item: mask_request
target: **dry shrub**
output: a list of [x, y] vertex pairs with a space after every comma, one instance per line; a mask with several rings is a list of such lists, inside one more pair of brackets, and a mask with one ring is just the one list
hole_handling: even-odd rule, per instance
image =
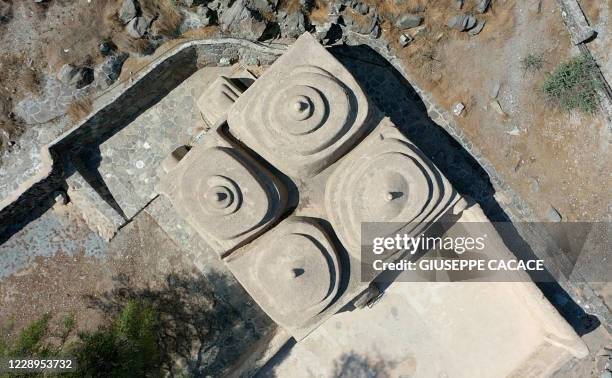
[[83, 119], [90, 114], [93, 109], [93, 103], [90, 97], [82, 97], [75, 99], [72, 103], [68, 105], [67, 112], [70, 119], [73, 123], [77, 123], [79, 121]]
[[[40, 59], [47, 62], [52, 71], [58, 71], [63, 64], [72, 64], [76, 66], [82, 66], [89, 65], [88, 61], [94, 64], [99, 64], [105, 59], [99, 52], [99, 45], [101, 41], [110, 40], [115, 30], [123, 32], [123, 25], [116, 25], [112, 29], [106, 17], [113, 12], [108, 9], [116, 6], [117, 0], [91, 0], [91, 2], [76, 3], [71, 0], [63, 0], [71, 5], [62, 6], [60, 1], [48, 1], [52, 13], [59, 18], [53, 20], [50, 25], [55, 25], [61, 21], [61, 25], [69, 25], [69, 29], [64, 29], [64, 32], [56, 31], [45, 34], [45, 38], [48, 42], [44, 52], [44, 57]], [[61, 10], [61, 16], [58, 16]]]
[[[175, 8], [170, 0], [140, 0], [141, 16], [152, 20], [150, 28], [152, 34], [173, 37], [178, 36], [178, 32], [182, 21], [182, 14]], [[107, 3], [104, 12], [104, 22], [109, 30], [109, 39], [122, 51], [130, 52], [145, 55], [151, 52], [151, 43], [145, 38], [133, 38], [125, 32], [125, 26], [119, 18], [118, 13], [121, 6], [122, 2], [117, 0], [112, 0]]]
[[[327, 21], [329, 12], [329, 5], [327, 1], [319, 0], [315, 0], [315, 4], [310, 13], [309, 17], [311, 22], [321, 24]], [[299, 4], [297, 0], [294, 2]]]
[[36, 95], [41, 92], [39, 71], [35, 68], [23, 53], [12, 53], [10, 54], [0, 55], [0, 129], [6, 131], [11, 139], [20, 134], [23, 130], [23, 121], [17, 118], [13, 111], [13, 106], [30, 93]]
[[297, 11], [301, 8], [300, 1], [298, 0], [280, 0], [278, 4], [278, 9], [284, 10], [288, 13], [292, 13]]
[[104, 22], [109, 30], [109, 35], [108, 39], [112, 41], [117, 46], [119, 50], [132, 53], [143, 54], [147, 54], [150, 50], [150, 42], [145, 39], [134, 39], [125, 32], [125, 26], [119, 18], [118, 13], [123, 1], [113, 0], [107, 3], [104, 12]]
[[120, 34], [115, 34], [112, 38], [113, 43], [122, 51], [130, 52], [135, 53], [142, 55], [146, 55], [151, 52], [151, 43], [146, 39], [137, 39], [133, 38], [125, 33], [118, 33]]
[[25, 69], [22, 77], [23, 83], [23, 88], [29, 92], [35, 95], [39, 95], [41, 91], [41, 80], [39, 72], [33, 69], [28, 68]]
[[143, 16], [153, 19], [151, 30], [153, 34], [168, 36], [172, 37], [178, 35], [178, 31], [182, 21], [182, 15], [174, 6], [170, 0], [142, 0], [140, 3]]
[[19, 100], [21, 96], [15, 94], [25, 94], [23, 90], [30, 93], [35, 94], [40, 93], [40, 74], [33, 65], [31, 60], [23, 53], [6, 54], [0, 58], [0, 84], [0, 97], [7, 98], [11, 98], [14, 100]]
[[106, 6], [104, 10], [104, 21], [106, 25], [112, 33], [122, 33], [125, 27], [119, 17], [118, 13], [121, 7], [122, 2], [115, 0], [113, 1], [109, 1]]
[[[376, 7], [382, 16], [388, 19], [393, 19], [397, 16], [406, 13], [417, 13], [425, 11], [428, 6], [435, 6], [438, 1], [434, 0], [410, 0], [404, 1], [400, 4], [396, 4], [395, 1], [383, 0], [371, 0], [365, 2]], [[452, 2], [448, 1], [449, 5]]]

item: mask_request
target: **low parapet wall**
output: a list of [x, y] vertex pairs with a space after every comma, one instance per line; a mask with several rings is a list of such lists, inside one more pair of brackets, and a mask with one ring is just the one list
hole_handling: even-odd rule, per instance
[[48, 144], [41, 148], [42, 163], [38, 171], [14, 191], [0, 201], [0, 243], [6, 239], [45, 207], [52, 193], [58, 190], [65, 190], [65, 176], [63, 159], [83, 149], [98, 145], [128, 124], [143, 111], [155, 103], [197, 70], [202, 67], [219, 65], [221, 61], [270, 64], [284, 51], [284, 45], [270, 46], [239, 39], [220, 39], [216, 40], [193, 40], [180, 44], [162, 54], [128, 80], [116, 84], [100, 95], [95, 104], [95, 109], [89, 116]]

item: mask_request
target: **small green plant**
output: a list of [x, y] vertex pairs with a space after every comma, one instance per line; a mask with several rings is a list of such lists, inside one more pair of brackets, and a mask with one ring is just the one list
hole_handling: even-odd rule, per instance
[[110, 326], [101, 328], [91, 333], [83, 333], [79, 335], [81, 341], [72, 347], [72, 353], [77, 359], [79, 366], [79, 376], [103, 376], [122, 377], [155, 375], [160, 369], [160, 356], [158, 340], [158, 314], [152, 306], [144, 301], [131, 300], [127, 303], [117, 318]]
[[[80, 332], [78, 340], [65, 347], [51, 348], [45, 344], [45, 338], [50, 335], [49, 326], [51, 315], [47, 314], [23, 328], [12, 342], [7, 341], [0, 333], [0, 356], [9, 357], [74, 357], [78, 362], [76, 372], [62, 373], [66, 377], [134, 377], [159, 376], [161, 364], [159, 341], [159, 314], [147, 301], [139, 300], [128, 301], [116, 318], [109, 324], [91, 332]], [[64, 344], [67, 337], [75, 327], [74, 315], [68, 315], [61, 319], [61, 337]]]
[[76, 323], [75, 324], [75, 319], [73, 314], [68, 314], [63, 317], [61, 323], [62, 328], [60, 332], [62, 332], [60, 336], [62, 340], [62, 343], [65, 343], [68, 337], [74, 328]]
[[529, 53], [525, 58], [521, 59], [521, 66], [524, 72], [528, 72], [533, 73], [539, 72], [544, 67], [545, 61], [542, 54], [537, 54]]
[[541, 88], [549, 101], [568, 111], [576, 109], [586, 113], [593, 113], [597, 110], [599, 103], [599, 96], [598, 91], [602, 85], [597, 75], [597, 67], [594, 61], [590, 58], [586, 56], [579, 56], [557, 66], [553, 72], [549, 74]]
[[49, 323], [51, 318], [50, 314], [45, 314], [39, 319], [35, 321], [23, 329], [20, 333], [15, 344], [11, 349], [11, 354], [14, 356], [24, 357], [39, 356], [45, 356], [49, 352], [41, 343], [47, 332]]

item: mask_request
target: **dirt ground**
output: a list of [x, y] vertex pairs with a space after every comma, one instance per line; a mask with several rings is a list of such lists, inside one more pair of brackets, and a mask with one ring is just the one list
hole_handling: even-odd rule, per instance
[[[432, 92], [437, 101], [449, 111], [460, 101], [466, 108], [456, 122], [473, 143], [501, 174], [505, 181], [527, 201], [541, 219], [545, 219], [549, 207], [554, 206], [566, 221], [593, 221], [609, 219], [610, 177], [609, 127], [601, 113], [591, 116], [577, 113], [567, 114], [546, 102], [540, 88], [546, 76], [556, 65], [567, 60], [577, 52], [571, 45], [569, 35], [564, 26], [556, 3], [552, 0], [518, 2], [513, 0], [494, 1], [489, 13], [477, 16], [486, 20], [485, 27], [479, 35], [473, 37], [449, 29], [444, 26], [449, 14], [459, 13], [432, 1], [424, 11], [428, 33], [403, 49], [394, 44], [406, 64], [419, 78], [418, 85]], [[530, 54], [543, 56], [544, 65], [538, 72], [527, 72], [520, 61]], [[396, 42], [398, 33], [387, 25], [385, 31], [391, 41]], [[493, 103], [495, 86], [499, 86], [498, 100], [502, 113]], [[469, 10], [474, 3], [467, 1], [464, 10]], [[592, 8], [588, 15], [596, 17], [596, 13]]]
[[[174, 291], [175, 296], [179, 294], [176, 285], [177, 281], [196, 282], [199, 278], [198, 271], [179, 248], [163, 233], [148, 215], [142, 214], [126, 227], [124, 231], [109, 244], [107, 257], [101, 258], [85, 256], [84, 251], [70, 256], [58, 249], [49, 259], [40, 257], [26, 268], [2, 280], [0, 287], [0, 324], [6, 333], [4, 337], [10, 340], [25, 326], [40, 318], [45, 313], [52, 315], [51, 334], [65, 316], [73, 316], [75, 320], [74, 332], [92, 330], [104, 324], [134, 293]], [[83, 222], [70, 206], [50, 211], [63, 212], [75, 222]], [[80, 227], [88, 227], [82, 223]]]
[[10, 15], [6, 21], [0, 24], [0, 46], [3, 52], [0, 56], [0, 128], [8, 132], [11, 139], [16, 137], [24, 126], [12, 113], [13, 106], [26, 96], [30, 94], [38, 95], [46, 75], [54, 75], [64, 62], [79, 65], [91, 65], [100, 59], [96, 49], [104, 33], [104, 27], [91, 27], [91, 25], [103, 26], [103, 14], [91, 10], [105, 8], [107, 0], [93, 0], [87, 4], [74, 1], [63, 1], [48, 3], [39, 3], [20, 1], [11, 1]]

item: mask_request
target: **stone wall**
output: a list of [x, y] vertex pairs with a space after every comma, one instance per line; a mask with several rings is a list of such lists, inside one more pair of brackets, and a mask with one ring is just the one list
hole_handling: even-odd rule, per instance
[[[25, 224], [48, 209], [47, 200], [56, 190], [66, 190], [65, 177], [71, 173], [71, 168], [64, 170], [74, 155], [83, 149], [95, 147], [111, 136], [164, 96], [198, 69], [207, 66], [222, 65], [237, 62], [269, 64], [283, 51], [282, 49], [237, 39], [189, 41], [166, 52], [126, 82], [118, 83], [99, 95], [93, 112], [85, 119], [47, 145], [42, 147], [40, 155], [44, 157], [50, 154], [51, 158], [37, 165], [36, 169], [27, 176], [14, 178], [20, 181], [19, 185], [12, 185], [13, 190], [5, 194], [0, 203], [0, 242], [4, 241]], [[54, 123], [48, 127], [57, 127]], [[12, 177], [5, 177], [9, 182]]]

